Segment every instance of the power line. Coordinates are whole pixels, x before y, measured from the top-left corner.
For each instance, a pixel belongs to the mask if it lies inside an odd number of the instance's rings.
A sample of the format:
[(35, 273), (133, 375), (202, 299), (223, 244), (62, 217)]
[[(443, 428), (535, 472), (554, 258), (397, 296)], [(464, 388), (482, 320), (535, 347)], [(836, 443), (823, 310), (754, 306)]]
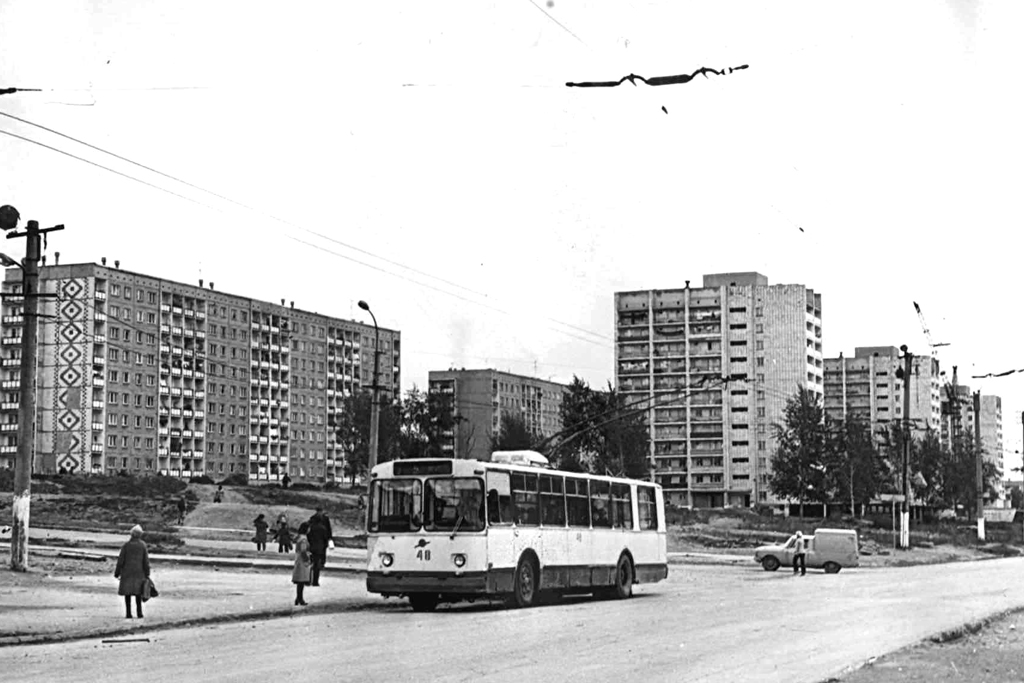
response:
[[(483, 297), (488, 296), (483, 293), (391, 260), (273, 215), (153, 168), (37, 123), (0, 111), (0, 115), (41, 129), (103, 153), (203, 192), (222, 200), (323, 239), (410, 271)], [(126, 178), (216, 211), (222, 211), (202, 202), (62, 150), (14, 133), (0, 129), (0, 132), (76, 159)], [(377, 267), (299, 239), (289, 236), (293, 240), (356, 263), (466, 301), (492, 309), (507, 315), (514, 315), (506, 311), (402, 276), (382, 268)], [(612, 337), (546, 316), (548, 321), (612, 342)], [(573, 335), (568, 335), (584, 341), (589, 341)]]

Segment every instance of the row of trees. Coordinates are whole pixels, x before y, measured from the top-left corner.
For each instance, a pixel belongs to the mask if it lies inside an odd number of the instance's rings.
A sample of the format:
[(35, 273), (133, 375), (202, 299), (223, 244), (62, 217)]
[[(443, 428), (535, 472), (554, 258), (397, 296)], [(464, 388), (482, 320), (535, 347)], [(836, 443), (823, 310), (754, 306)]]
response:
[[(610, 386), (606, 391), (595, 390), (575, 376), (560, 406), (559, 412), (563, 428), (557, 435), (546, 438), (530, 429), (520, 412), (504, 412), (501, 417), (499, 431), (490, 438), (490, 450), (537, 450), (547, 455), (552, 464), (564, 469), (643, 478), (648, 474), (648, 434), (644, 421), (645, 410), (628, 407), (625, 398)], [(464, 417), (456, 413), (451, 397), (446, 394), (422, 392), (415, 388), (396, 400), (381, 400), (378, 450), (378, 462), (396, 459), (424, 457), (450, 457), (451, 453), (442, 448), (453, 436), (462, 440), (462, 448), (471, 448), (478, 438)], [(365, 473), (369, 458), (369, 428), (372, 398), (367, 391), (347, 397), (332, 426), (346, 453), (345, 475), (351, 479)]]
[[(801, 387), (786, 403), (783, 423), (773, 425), (778, 446), (773, 458), (769, 485), (776, 496), (804, 502), (822, 504), (848, 502), (852, 515), (857, 504), (862, 506), (882, 493), (902, 493), (903, 459), (903, 425), (893, 422), (880, 440), (873, 438), (869, 424), (855, 418), (837, 422), (826, 415), (820, 400), (815, 393)], [(943, 445), (934, 431), (929, 430), (919, 437), (911, 437), (908, 485), (914, 501), (943, 508), (973, 510), (976, 503), (976, 446), (972, 437), (960, 439), (950, 448)], [(1002, 474), (995, 463), (984, 461), (983, 478), (986, 494), (995, 497), (995, 486)]]

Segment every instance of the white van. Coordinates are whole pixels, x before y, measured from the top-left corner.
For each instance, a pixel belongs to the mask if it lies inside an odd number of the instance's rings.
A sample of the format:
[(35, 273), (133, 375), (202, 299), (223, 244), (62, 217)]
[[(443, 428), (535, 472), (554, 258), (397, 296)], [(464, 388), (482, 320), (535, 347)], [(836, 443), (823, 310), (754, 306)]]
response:
[[(803, 536), (806, 555), (806, 568), (821, 568), (827, 573), (836, 573), (845, 567), (859, 567), (859, 544), (856, 530), (834, 529), (817, 529), (813, 536)], [(767, 571), (775, 571), (781, 566), (792, 567), (796, 540), (795, 534), (784, 545), (773, 544), (758, 547), (755, 551), (754, 559)]]

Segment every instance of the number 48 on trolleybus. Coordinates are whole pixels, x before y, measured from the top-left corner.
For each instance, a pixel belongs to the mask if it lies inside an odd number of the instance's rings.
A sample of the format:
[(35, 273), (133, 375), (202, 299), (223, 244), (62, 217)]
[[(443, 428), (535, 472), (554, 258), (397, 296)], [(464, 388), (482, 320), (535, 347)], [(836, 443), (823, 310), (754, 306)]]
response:
[(651, 482), (549, 469), (545, 457), (532, 451), (493, 452), (491, 461), (436, 459), (398, 460), (377, 465), (372, 471), (369, 502), (367, 590), (385, 596), (407, 596), (415, 611), (432, 611), (439, 603), (481, 598), (501, 598), (518, 607), (531, 606), (541, 593), (593, 593), (608, 597), (630, 598), (634, 584), (660, 581), (667, 577), (666, 529), (662, 488)]

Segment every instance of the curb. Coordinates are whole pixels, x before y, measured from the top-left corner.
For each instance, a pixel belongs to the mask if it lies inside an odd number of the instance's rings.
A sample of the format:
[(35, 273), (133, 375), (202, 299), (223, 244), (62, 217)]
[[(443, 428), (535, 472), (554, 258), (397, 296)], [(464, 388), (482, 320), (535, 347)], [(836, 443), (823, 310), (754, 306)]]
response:
[(818, 683), (841, 683), (842, 679), (851, 673), (873, 664), (879, 659), (898, 654), (919, 647), (923, 644), (930, 643), (940, 645), (956, 641), (967, 635), (976, 633), (993, 623), (1011, 615), (1024, 612), (1024, 605), (1005, 609), (982, 618), (970, 621), (958, 626), (924, 638), (900, 649), (874, 657), (846, 668), (839, 675), (830, 677)]
[(367, 607), (366, 603), (333, 604), (329, 602), (321, 605), (315, 605), (310, 609), (299, 610), (293, 607), (256, 610), (251, 612), (182, 619), (149, 626), (139, 626), (135, 619), (131, 626), (114, 627), (83, 633), (66, 632), (35, 634), (19, 636), (0, 636), (0, 649), (21, 645), (38, 645), (89, 640), (129, 634), (134, 635), (145, 634), (194, 626), (261, 621), (279, 618), (310, 615), (336, 614), (363, 610)]

